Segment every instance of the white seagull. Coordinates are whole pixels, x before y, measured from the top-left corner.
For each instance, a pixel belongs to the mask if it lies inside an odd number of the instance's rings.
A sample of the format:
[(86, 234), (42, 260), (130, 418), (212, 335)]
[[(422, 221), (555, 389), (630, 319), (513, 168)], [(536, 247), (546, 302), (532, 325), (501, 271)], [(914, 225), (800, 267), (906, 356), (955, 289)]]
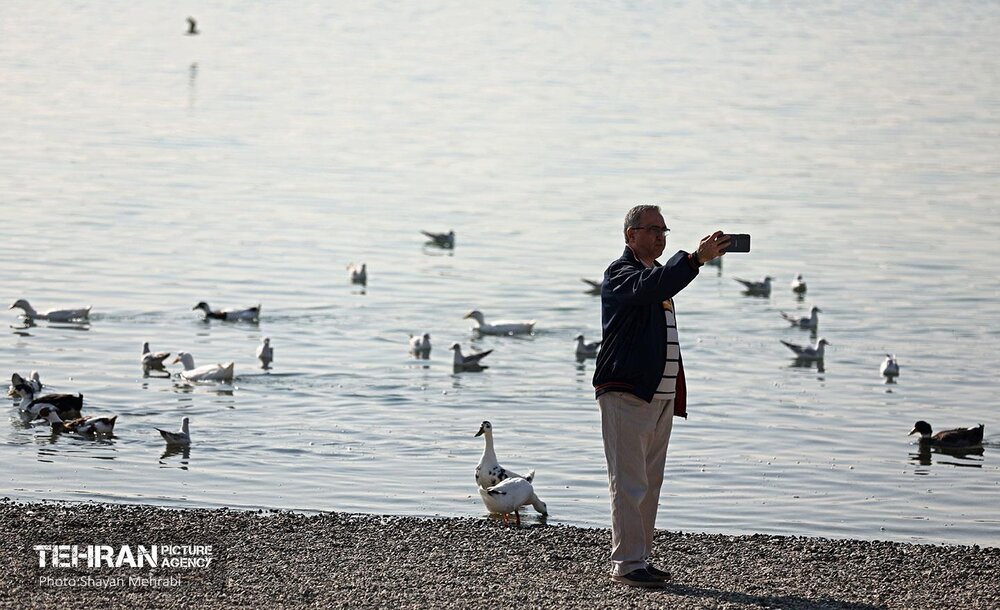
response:
[(45, 312), (39, 312), (34, 309), (26, 299), (19, 299), (11, 305), (9, 309), (20, 309), (24, 312), (23, 317), (30, 320), (45, 320), (59, 322), (63, 322), (83, 320), (89, 319), (89, 314), (92, 306), (88, 306), (83, 308), (56, 310), (49, 310)]
[(816, 306), (810, 308), (810, 317), (794, 317), (784, 312), (780, 312), (780, 315), (793, 326), (805, 329), (815, 330), (818, 329), (818, 313), (822, 312), (822, 310)]
[(446, 249), (453, 249), (455, 242), (455, 235), (453, 230), (451, 230), (447, 233), (434, 233), (422, 230), (421, 233), (428, 237), (431, 243), (436, 246)]
[(475, 323), (474, 330), (482, 334), (497, 335), (530, 334), (533, 330), (535, 324), (535, 320), (525, 321), (512, 321), (500, 320), (493, 324), (487, 324), (482, 313), (478, 310), (472, 310), (463, 317), (463, 319), (472, 319)]
[(180, 372), (181, 377), (189, 381), (195, 382), (206, 381), (222, 381), (231, 382), (234, 375), (234, 362), (230, 362), (226, 364), (213, 364), (201, 366), (196, 368), (193, 357), (190, 353), (180, 351), (172, 363), (182, 362), (184, 370)]
[(142, 348), (142, 353), (140, 358), (141, 364), (144, 370), (157, 369), (161, 370), (164, 369), (164, 361), (170, 354), (170, 352), (150, 352), (149, 342), (144, 342)]
[(453, 367), (455, 371), (480, 371), (489, 368), (480, 364), (480, 361), (486, 356), (492, 353), (492, 349), (466, 356), (462, 354), (459, 343), (453, 343), (450, 349), (454, 351)]
[(202, 310), (205, 315), (205, 319), (218, 319), (228, 321), (258, 321), (261, 307), (260, 303), (254, 307), (238, 309), (212, 310), (206, 302), (202, 301), (193, 307), (192, 310)]
[(156, 429), (168, 445), (181, 446), (185, 446), (190, 445), (191, 439), (189, 429), (189, 417), (183, 417), (180, 430), (175, 432), (168, 431), (157, 428)]
[(510, 513), (515, 513), (517, 527), (521, 525), (520, 521), (519, 510), (521, 506), (531, 504), (539, 514), (547, 515), (547, 506), (538, 498), (533, 489), (532, 483), (526, 479), (521, 477), (507, 478), (500, 483), (487, 489), (479, 488), (479, 492), (485, 506), (492, 513), (502, 515), (506, 523)]
[(745, 293), (750, 296), (756, 296), (769, 297), (771, 292), (773, 278), (767, 276), (760, 282), (756, 282), (745, 280), (738, 278), (734, 278), (734, 280), (742, 284), (745, 288)]
[(576, 356), (580, 358), (585, 358), (596, 357), (601, 343), (600, 341), (588, 343), (585, 343), (584, 334), (579, 334), (576, 338), (577, 343), (576, 348)]
[(261, 362), (264, 369), (270, 368), (270, 364), (273, 360), (273, 349), (270, 344), (270, 338), (266, 336), (256, 350), (256, 357)]
[(348, 264), (347, 269), (351, 283), (366, 286), (367, 282), (367, 272), (366, 263), (362, 263), (360, 266), (356, 266), (353, 262)]
[(425, 333), (421, 336), (410, 335), (409, 344), (411, 354), (425, 359), (429, 357), (432, 347), (429, 333)]
[(794, 293), (801, 296), (805, 294), (807, 290), (807, 286), (802, 277), (801, 272), (795, 276), (797, 277), (791, 282), (791, 288)]
[(832, 345), (824, 338), (820, 338), (814, 346), (803, 346), (783, 341), (780, 342), (793, 351), (799, 359), (806, 360), (815, 360), (820, 361), (824, 359), (825, 345)]
[(880, 365), (880, 374), (885, 377), (890, 381), (899, 375), (899, 366), (894, 354), (886, 354), (886, 360)]

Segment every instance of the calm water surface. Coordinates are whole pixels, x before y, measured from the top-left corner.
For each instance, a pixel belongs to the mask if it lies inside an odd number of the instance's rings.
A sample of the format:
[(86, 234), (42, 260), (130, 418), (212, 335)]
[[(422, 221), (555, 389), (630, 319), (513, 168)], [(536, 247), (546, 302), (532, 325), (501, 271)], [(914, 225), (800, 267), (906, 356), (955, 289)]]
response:
[[(690, 418), (675, 426), (659, 525), (675, 531), (756, 532), (1000, 545), (1000, 421), (996, 409), (1000, 281), (993, 267), (1000, 254), (1000, 5), (993, 3), (696, 3), (554, 6), (515, 2), (488, 8), (444, 1), (411, 6), (212, 2), (196, 7), (202, 35), (184, 36), (186, 11), (169, 2), (76, 4), (15, 1), (0, 18), (0, 205), (6, 222), (0, 247), (0, 295), (6, 305), (23, 296), (40, 309), (93, 304), (90, 325), (24, 324), (10, 311), (0, 341), (0, 373), (38, 369), (51, 391), (84, 393), (87, 413), (119, 414), (115, 438), (95, 442), (22, 424), (13, 405), (0, 435), (1, 494), (12, 498), (476, 516), (485, 514), (472, 479), (483, 441), (473, 436), (484, 418), (493, 421), (500, 461), (515, 470), (538, 469), (536, 489), (551, 509), (549, 522), (608, 526), (606, 475), (589, 362), (573, 358), (574, 335), (600, 338), (599, 298), (587, 295), (581, 277), (596, 279), (621, 250), (621, 217), (635, 202), (661, 202), (669, 227), (668, 250), (689, 249), (714, 228), (753, 234), (753, 253), (726, 256), (721, 272), (708, 268), (677, 300), (682, 345), (690, 381)], [(189, 386), (174, 379), (143, 377), (137, 361), (143, 340), (157, 350), (190, 351), (198, 363), (235, 360), (233, 384)], [(921, 452), (908, 432), (917, 418), (941, 428), (986, 424), (983, 452), (960, 456)], [(820, 334), (832, 343), (823, 369), (796, 367), (779, 339), (808, 342), (810, 333), (786, 327), (778, 311), (804, 313), (822, 307)], [(527, 338), (473, 338), (462, 315), (475, 307), (491, 318), (536, 318), (537, 333)], [(263, 304), (260, 325), (202, 322), (190, 308), (202, 299), (217, 307)], [(447, 346), (455, 340), (468, 349), (495, 349), (483, 373), (454, 375)], [(173, 429), (190, 416), (194, 442), (188, 453), (167, 454), (154, 426)], [(759, 278), (777, 278), (770, 299), (743, 297), (733, 277)], [(454, 252), (425, 248), (419, 229), (457, 231)], [(406, 356), (409, 333), (431, 333), (435, 348), (427, 362)], [(884, 385), (877, 370), (886, 352), (897, 353), (903, 370), (898, 385)], [(371, 283), (364, 291), (346, 281), (346, 264), (367, 261)], [(264, 335), (276, 347), (274, 368), (261, 371), (253, 352)], [(810, 292), (797, 302), (787, 284), (802, 271)]]

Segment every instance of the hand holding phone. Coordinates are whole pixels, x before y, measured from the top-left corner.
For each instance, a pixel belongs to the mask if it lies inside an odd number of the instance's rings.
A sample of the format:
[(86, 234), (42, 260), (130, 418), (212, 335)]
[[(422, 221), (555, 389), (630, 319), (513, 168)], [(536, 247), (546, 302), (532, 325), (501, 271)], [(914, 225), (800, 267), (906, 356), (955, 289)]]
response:
[(746, 253), (750, 252), (751, 246), (751, 236), (748, 234), (726, 234), (725, 237), (730, 239), (730, 243), (725, 252), (727, 253), (731, 252)]

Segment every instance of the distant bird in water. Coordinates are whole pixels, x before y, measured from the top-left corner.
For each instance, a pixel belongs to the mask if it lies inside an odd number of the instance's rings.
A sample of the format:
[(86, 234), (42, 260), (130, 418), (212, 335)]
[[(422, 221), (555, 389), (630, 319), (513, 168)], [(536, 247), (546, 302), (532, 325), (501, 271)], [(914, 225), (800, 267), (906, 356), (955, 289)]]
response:
[(263, 369), (270, 369), (270, 364), (273, 360), (273, 349), (270, 344), (270, 338), (266, 336), (256, 350), (256, 355), (261, 364)]
[(421, 336), (416, 336), (410, 335), (409, 345), (410, 347), (410, 352), (414, 357), (428, 359), (430, 355), (432, 347), (431, 340), (429, 333), (425, 333)]
[(820, 338), (814, 346), (803, 346), (783, 341), (780, 342), (793, 351), (800, 360), (817, 361), (822, 361), (824, 358), (825, 346), (831, 344), (824, 338)]
[(598, 353), (601, 341), (585, 343), (584, 334), (579, 334), (575, 337), (577, 342), (575, 351), (577, 358), (582, 359), (596, 357)]
[(158, 370), (164, 370), (165, 366), (164, 362), (171, 352), (151, 352), (148, 342), (144, 342), (142, 346), (142, 353), (140, 359), (143, 370), (148, 371), (153, 369)]
[(769, 297), (771, 293), (772, 283), (773, 278), (767, 276), (760, 282), (756, 282), (745, 280), (738, 278), (734, 278), (734, 280), (742, 284), (745, 288), (744, 294), (748, 296), (752, 296)]
[(8, 308), (11, 309), (21, 309), (23, 312), (22, 316), (29, 320), (45, 320), (57, 322), (64, 322), (88, 320), (91, 306), (83, 307), (74, 309), (50, 310), (43, 312), (36, 311), (29, 303), (26, 299), (19, 299)]
[(195, 305), (191, 310), (200, 310), (204, 312), (205, 320), (212, 319), (216, 319), (228, 321), (241, 321), (258, 322), (261, 307), (260, 303), (256, 306), (243, 309), (212, 310), (206, 302), (202, 301)]
[(191, 16), (187, 17), (188, 26), (188, 30), (185, 35), (197, 35), (200, 33), (197, 28), (197, 21)]
[(187, 446), (191, 444), (191, 439), (189, 429), (189, 418), (185, 416), (182, 420), (181, 429), (175, 432), (156, 428), (166, 443), (172, 446)]
[(794, 317), (784, 312), (779, 312), (781, 316), (793, 326), (798, 327), (803, 329), (816, 330), (818, 329), (818, 313), (823, 311), (816, 306), (813, 306), (810, 311), (810, 317)]
[(430, 239), (428, 243), (444, 249), (453, 249), (455, 244), (455, 235), (453, 230), (451, 230), (447, 233), (434, 233), (422, 230), (421, 233)]
[(887, 378), (887, 382), (892, 383), (899, 374), (899, 365), (894, 355), (890, 354), (886, 354), (886, 359), (880, 367), (880, 373), (882, 376)]
[(360, 266), (356, 266), (353, 262), (348, 264), (347, 269), (351, 283), (366, 286), (367, 282), (367, 272), (366, 263), (362, 263)]
[(453, 368), (455, 373), (465, 371), (478, 372), (490, 367), (479, 364), (481, 360), (492, 352), (492, 349), (466, 356), (462, 354), (459, 343), (453, 343), (450, 349), (454, 351)]
[(791, 283), (791, 288), (794, 293), (800, 296), (805, 294), (807, 290), (807, 286), (802, 277), (802, 274), (797, 274), (795, 279)]
[(984, 432), (984, 424), (974, 428), (960, 428), (943, 431), (932, 435), (932, 429), (929, 423), (922, 421), (917, 421), (909, 434), (920, 433), (920, 443), (936, 447), (953, 448), (975, 447), (982, 444)]

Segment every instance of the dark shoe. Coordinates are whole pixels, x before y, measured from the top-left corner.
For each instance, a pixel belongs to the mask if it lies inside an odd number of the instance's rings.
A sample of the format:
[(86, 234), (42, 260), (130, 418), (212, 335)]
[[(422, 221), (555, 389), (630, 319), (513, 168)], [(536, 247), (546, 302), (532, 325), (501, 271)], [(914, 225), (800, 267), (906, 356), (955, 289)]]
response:
[(638, 569), (623, 575), (618, 575), (612, 576), (612, 580), (629, 586), (651, 588), (660, 588), (665, 585), (665, 581), (658, 577), (654, 576), (646, 569)]
[(648, 573), (652, 576), (657, 578), (665, 582), (671, 580), (671, 574), (668, 572), (655, 567), (651, 564), (649, 564), (646, 569)]

